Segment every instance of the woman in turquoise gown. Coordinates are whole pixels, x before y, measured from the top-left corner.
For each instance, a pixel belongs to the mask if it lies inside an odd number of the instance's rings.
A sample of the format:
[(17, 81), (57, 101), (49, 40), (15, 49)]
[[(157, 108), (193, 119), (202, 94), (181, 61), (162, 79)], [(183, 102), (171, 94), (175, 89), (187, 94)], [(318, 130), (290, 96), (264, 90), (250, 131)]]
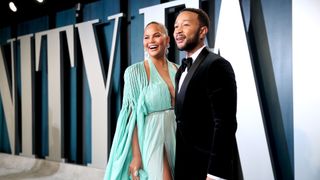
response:
[(134, 64), (127, 68), (124, 75), (124, 92), (122, 106), (118, 119), (114, 137), (104, 179), (107, 180), (146, 179), (153, 180), (173, 179), (174, 166), (175, 160), (175, 148), (176, 144), (175, 137), (176, 127), (175, 116), (173, 108), (174, 104), (174, 79), (177, 68), (175, 64), (167, 60), (166, 55), (167, 48), (170, 40), (165, 26), (157, 22), (151, 22), (145, 27), (143, 44), (148, 56), (145, 61)]

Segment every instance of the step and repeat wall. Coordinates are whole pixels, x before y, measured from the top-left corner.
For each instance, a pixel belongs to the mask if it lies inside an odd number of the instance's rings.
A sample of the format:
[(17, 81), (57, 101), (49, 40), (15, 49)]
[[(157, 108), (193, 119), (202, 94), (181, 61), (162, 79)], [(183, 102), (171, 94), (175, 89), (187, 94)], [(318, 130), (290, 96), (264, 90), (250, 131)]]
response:
[(240, 166), (239, 173), (246, 179), (320, 179), (320, 144), (317, 139), (320, 135), (318, 129), (320, 114), (318, 108), (320, 104), (320, 73), (317, 69), (320, 65), (318, 50), (320, 46), (320, 14), (318, 10), (320, 3), (316, 0), (271, 0), (267, 1), (233, 0), (177, 0), (173, 1), (145, 0), (99, 0), (81, 4), (75, 4), (74, 8), (67, 9), (26, 21), (0, 28), (0, 152), (15, 155), (90, 166), (104, 169), (107, 163), (108, 155), (121, 105), (123, 89), (123, 72), (130, 65), (144, 60), (143, 39), (144, 25), (151, 21), (159, 21), (167, 26), (171, 38), (168, 59), (179, 64), (185, 54), (177, 50), (172, 37), (174, 20), (179, 11), (186, 7), (201, 8), (209, 14), (211, 25), (206, 41), (208, 47), (228, 60), (234, 66), (238, 88), (238, 103), (237, 118), (238, 122), (237, 139)]

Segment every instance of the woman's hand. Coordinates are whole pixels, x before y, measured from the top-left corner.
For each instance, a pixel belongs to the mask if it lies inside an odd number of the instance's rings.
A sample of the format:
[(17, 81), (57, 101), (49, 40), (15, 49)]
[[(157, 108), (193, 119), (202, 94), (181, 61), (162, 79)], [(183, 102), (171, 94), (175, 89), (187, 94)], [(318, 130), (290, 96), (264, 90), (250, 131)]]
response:
[(140, 149), (138, 139), (137, 131), (137, 127), (136, 125), (133, 132), (132, 145), (132, 152), (133, 158), (129, 166), (129, 171), (133, 180), (139, 180), (139, 169), (143, 168), (142, 167), (142, 161)]
[(142, 167), (142, 163), (141, 156), (137, 155), (139, 156), (134, 156), (129, 166), (129, 171), (133, 180), (137, 180), (141, 179), (139, 177), (139, 171)]

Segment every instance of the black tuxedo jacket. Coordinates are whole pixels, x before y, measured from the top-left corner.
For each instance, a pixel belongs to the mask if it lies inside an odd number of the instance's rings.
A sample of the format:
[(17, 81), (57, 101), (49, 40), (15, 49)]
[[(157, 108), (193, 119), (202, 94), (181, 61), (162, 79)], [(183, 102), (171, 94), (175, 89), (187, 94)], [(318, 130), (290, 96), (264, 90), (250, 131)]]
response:
[[(204, 176), (208, 173), (223, 178), (231, 179), (232, 169), (232, 164), (235, 141), (235, 134), (237, 126), (236, 117), (236, 111), (237, 97), (235, 76), (232, 67), (228, 61), (204, 48), (192, 65), (187, 74), (178, 94), (176, 89), (176, 100), (175, 109), (177, 125), (177, 144), (176, 174), (183, 170), (187, 178), (198, 178), (198, 175), (191, 176), (192, 171), (198, 171), (195, 169), (205, 165)], [(176, 73), (176, 88), (177, 90), (182, 71), (181, 66)], [(185, 162), (194, 167), (186, 172), (186, 169), (180, 169)], [(200, 157), (206, 157), (197, 165), (198, 162), (189, 162)]]

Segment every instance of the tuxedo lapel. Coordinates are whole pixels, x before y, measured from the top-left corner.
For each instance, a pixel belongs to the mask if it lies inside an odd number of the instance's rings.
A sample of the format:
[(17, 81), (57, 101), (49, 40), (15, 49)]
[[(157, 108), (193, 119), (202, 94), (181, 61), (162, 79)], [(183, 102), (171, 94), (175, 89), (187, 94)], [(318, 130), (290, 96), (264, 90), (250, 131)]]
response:
[(179, 93), (178, 92), (179, 84), (179, 80), (180, 80), (183, 68), (180, 66), (177, 71), (176, 73), (175, 80), (175, 86), (176, 84), (175, 88), (176, 86), (175, 90), (175, 94)]
[[(182, 72), (181, 68), (179, 68), (176, 78), (176, 84), (177, 82), (176, 91), (176, 106), (178, 109), (176, 110), (180, 111), (184, 102), (185, 96), (186, 91), (190, 81), (192, 78), (192, 77), (198, 68), (201, 63), (202, 63), (209, 53), (210, 52), (206, 49), (208, 48), (204, 48), (199, 55), (189, 70), (183, 82), (183, 83), (178, 93), (177, 89), (179, 88), (179, 82)], [(180, 69), (180, 73), (179, 71)]]

